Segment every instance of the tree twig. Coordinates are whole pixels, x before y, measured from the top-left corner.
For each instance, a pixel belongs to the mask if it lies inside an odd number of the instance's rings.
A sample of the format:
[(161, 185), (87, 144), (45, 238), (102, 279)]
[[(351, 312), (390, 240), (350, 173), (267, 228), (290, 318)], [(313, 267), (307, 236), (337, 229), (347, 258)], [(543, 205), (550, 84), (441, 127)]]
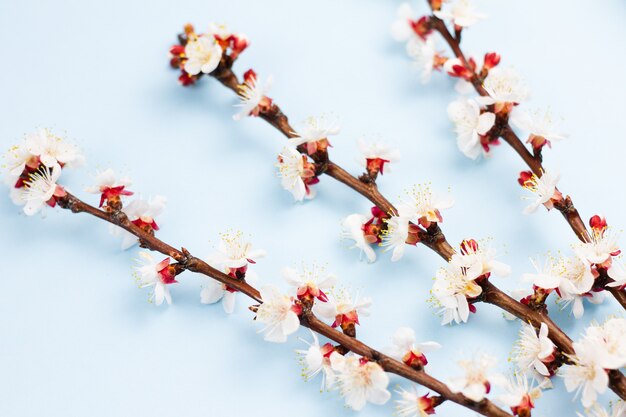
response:
[[(567, 355), (575, 354), (572, 341), (550, 318), (545, 311), (535, 310), (507, 295), (488, 280), (484, 280), (481, 284), (485, 293), (476, 301), (484, 301), (512, 314), (523, 322), (530, 323), (538, 330), (543, 322), (549, 329), (549, 337), (555, 344), (562, 354)], [(384, 212), (396, 215), (397, 210), (379, 190), (375, 182), (363, 182), (330, 160), (326, 153), (322, 156), (318, 153), (308, 154), (303, 146), (297, 149), (311, 158), (317, 163), (326, 167), (322, 172), (332, 177), (351, 188), (366, 198)], [(419, 226), (419, 241), (432, 250), (448, 263), (456, 251), (446, 239), (438, 223), (434, 223), (426, 230)], [(208, 75), (214, 78), (238, 95), (242, 85), (232, 69), (234, 61), (228, 54), (224, 53), (217, 68)], [(261, 111), (258, 116), (274, 127), (287, 138), (297, 137), (296, 131), (290, 124), (288, 118), (273, 100), (268, 110)], [(626, 377), (619, 371), (610, 371), (610, 386), (621, 398), (626, 400)], [(448, 37), (455, 43), (454, 39), (443, 25)], [(184, 47), (185, 37), (179, 37)], [(465, 58), (456, 44), (461, 57)], [(479, 82), (477, 88), (483, 89)]]
[[(428, 374), (423, 370), (417, 370), (374, 349), (355, 338), (348, 336), (323, 322), (316, 317), (310, 309), (304, 309), (300, 317), (301, 325), (310, 329), (322, 335), (355, 353), (379, 364), (385, 371), (395, 374), (425, 387), (435, 392), (441, 397), (441, 401), (451, 401), (485, 416), (494, 417), (513, 417), (510, 413), (506, 412), (487, 399), (477, 402), (471, 400), (459, 393), (453, 393), (446, 384)], [(126, 215), (121, 210), (106, 212), (84, 202), (68, 192), (67, 195), (57, 200), (59, 206), (74, 213), (85, 213), (122, 228), (137, 237), (141, 246), (147, 249), (161, 253), (172, 258), (177, 262), (176, 267), (180, 272), (185, 270), (201, 274), (216, 280), (244, 294), (258, 303), (262, 303), (260, 292), (248, 283), (234, 278), (212, 267), (202, 260), (191, 255), (189, 251), (184, 248), (179, 250), (155, 237), (153, 233), (149, 233), (131, 223)]]

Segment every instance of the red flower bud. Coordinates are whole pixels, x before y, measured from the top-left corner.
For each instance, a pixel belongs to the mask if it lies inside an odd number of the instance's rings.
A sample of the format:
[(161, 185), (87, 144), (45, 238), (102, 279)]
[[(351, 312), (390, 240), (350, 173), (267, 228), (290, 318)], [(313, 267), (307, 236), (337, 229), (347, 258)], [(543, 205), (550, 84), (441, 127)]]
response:
[(249, 83), (255, 83), (257, 78), (257, 74), (256, 73), (253, 69), (250, 69), (246, 71), (243, 76), (244, 82)]
[(592, 229), (601, 231), (602, 230), (606, 229), (607, 225), (606, 219), (602, 216), (599, 215), (595, 215), (590, 218), (589, 224)]
[(490, 52), (485, 54), (484, 58), (484, 62), (483, 69), (489, 70), (499, 64), (501, 57), (498, 53), (494, 52)]
[(416, 21), (410, 21), (410, 24), (413, 30), (421, 39), (425, 40), (430, 33), (432, 33), (432, 28), (431, 28), (429, 16), (423, 16)]
[(530, 171), (521, 171), (518, 179), (518, 183), (523, 187), (527, 187), (529, 184), (529, 182), (533, 176), (533, 173)]
[(460, 245), (461, 253), (465, 255), (468, 255), (469, 253), (473, 253), (477, 251), (479, 247), (478, 243), (473, 239), (468, 239), (470, 240), (463, 240), (461, 244)]

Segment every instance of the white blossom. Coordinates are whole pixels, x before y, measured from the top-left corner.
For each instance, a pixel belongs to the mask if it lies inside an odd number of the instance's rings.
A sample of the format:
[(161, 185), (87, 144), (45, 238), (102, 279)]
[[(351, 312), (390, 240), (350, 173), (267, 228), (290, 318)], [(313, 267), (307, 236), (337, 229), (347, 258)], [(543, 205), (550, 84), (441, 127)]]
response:
[(291, 286), (295, 288), (296, 294), (299, 298), (305, 295), (309, 295), (323, 302), (327, 302), (327, 297), (324, 291), (331, 290), (338, 280), (336, 275), (327, 272), (325, 269), (314, 264), (312, 267), (304, 267), (299, 271), (293, 268), (287, 267), (283, 268), (281, 272), (284, 280)]
[[(592, 230), (591, 236), (591, 240), (587, 242), (578, 242), (574, 247), (577, 254), (588, 261), (593, 264), (601, 264), (607, 261), (612, 257), (620, 253), (620, 250), (618, 242), (619, 235), (613, 231), (610, 227), (601, 231)], [(612, 274), (609, 266), (609, 276)]]
[(462, 242), (462, 248), (460, 253), (455, 253), (452, 257), (450, 263), (459, 268), (464, 268), (466, 279), (473, 280), (488, 273), (493, 273), (499, 276), (504, 277), (508, 276), (511, 271), (510, 266), (496, 260), (496, 250), (490, 247), (485, 248), (481, 247), (473, 240)]
[(626, 319), (613, 317), (608, 319), (603, 325), (593, 324), (587, 328), (581, 341), (574, 343), (575, 352), (593, 352), (594, 359), (603, 369), (618, 369), (626, 366)]
[[(474, 93), (475, 89), (473, 84), (465, 79), (459, 76), (454, 88), (457, 93), (465, 96)], [(456, 72), (454, 69), (455, 66), (459, 66), (465, 69), (465, 65), (461, 59), (456, 57), (451, 57), (446, 59), (442, 66), (443, 70), (447, 73), (456, 76)]]
[(524, 273), (522, 276), (522, 280), (526, 282), (531, 282), (537, 287), (548, 290), (559, 287), (563, 279), (563, 275), (565, 271), (563, 267), (563, 264), (560, 259), (551, 256), (547, 256), (542, 267), (539, 263), (539, 261), (531, 258), (530, 261), (537, 273)]
[(56, 166), (66, 167), (78, 167), (84, 163), (84, 156), (81, 154), (76, 146), (67, 142), (62, 138), (52, 133), (49, 129), (42, 128), (31, 134), (26, 135), (23, 141), (18, 145), (11, 147), (4, 157), (7, 166), (5, 182), (9, 185), (13, 186), (17, 180), (27, 167), (32, 171), (36, 170), (42, 165), (50, 169)]
[(421, 82), (425, 84), (430, 80), (433, 71), (436, 65), (436, 61), (438, 56), (436, 49), (436, 44), (433, 37), (429, 37), (425, 40), (418, 37), (413, 37), (406, 43), (406, 50), (408, 55), (414, 62), (414, 67), (421, 73)]
[(450, 10), (444, 10), (434, 11), (433, 14), (440, 19), (451, 19), (455, 26), (468, 27), (487, 17), (485, 14), (477, 12), (474, 6), (470, 0), (458, 0), (451, 6)]
[[(368, 142), (363, 138), (359, 138), (357, 142), (363, 157), (358, 159), (363, 167), (367, 167), (369, 160), (380, 160), (387, 163), (397, 162), (400, 158), (400, 151), (391, 148), (387, 145), (380, 142)], [(383, 171), (381, 163), (381, 174)]]
[(493, 126), (495, 122), (495, 114), (491, 112), (482, 112), (478, 103), (474, 100), (470, 99), (461, 98), (449, 104), (447, 111), (450, 119), (454, 124), (457, 137), (457, 145), (459, 149), (463, 154), (472, 159), (476, 159), (480, 154), (487, 154), (481, 143), (480, 136), (486, 134)]
[(552, 384), (549, 378), (544, 378), (539, 384), (534, 378), (529, 382), (528, 378), (522, 373), (518, 373), (507, 379), (504, 389), (505, 392), (497, 397), (498, 401), (511, 408), (517, 408), (529, 412), (534, 406), (534, 402), (542, 396), (542, 389), (547, 389), (552, 388)]
[(297, 331), (299, 327), (300, 323), (298, 315), (294, 310), (294, 305), (291, 298), (281, 293), (278, 288), (272, 285), (268, 285), (261, 288), (260, 291), (262, 302), (257, 311), (256, 321), (265, 325), (260, 331), (265, 333), (264, 339), (269, 342), (282, 343), (287, 340), (287, 336)]
[(124, 187), (132, 185), (132, 181), (127, 177), (123, 177), (118, 180), (116, 175), (113, 169), (110, 168), (99, 172), (96, 176), (95, 180), (96, 184), (85, 188), (85, 191), (89, 193), (98, 194), (103, 192), (107, 189), (117, 187), (124, 186)]
[[(609, 412), (598, 404), (594, 404), (593, 408), (586, 410), (587, 417), (626, 417), (626, 404), (622, 401), (618, 401), (610, 405), (612, 406)], [(583, 417), (583, 415), (577, 412), (577, 417)]]
[[(155, 219), (164, 209), (167, 199), (163, 196), (158, 195), (148, 200), (136, 199), (121, 209), (127, 216), (130, 221), (137, 224), (147, 224), (152, 226), (154, 230), (158, 230)], [(138, 238), (131, 233), (117, 226), (112, 226), (110, 230), (113, 235), (118, 236), (122, 236), (122, 251), (127, 249), (138, 243)]]
[(281, 186), (292, 194), (295, 201), (301, 201), (306, 198), (313, 198), (315, 195), (314, 189), (307, 186), (305, 182), (305, 178), (313, 178), (315, 174), (308, 165), (305, 167), (306, 156), (301, 154), (297, 149), (290, 146), (285, 146), (279, 156), (279, 161), (276, 165), (278, 169), (278, 173), (281, 179)]
[(220, 234), (220, 241), (216, 252), (210, 254), (207, 258), (207, 262), (214, 266), (230, 268), (234, 269), (243, 267), (251, 263), (256, 263), (256, 260), (265, 256), (267, 251), (260, 249), (255, 249), (250, 242), (247, 241), (243, 233), (239, 231), (228, 231)]
[(413, 30), (411, 23), (415, 16), (415, 12), (414, 11), (408, 2), (404, 2), (398, 7), (396, 16), (397, 16), (391, 27), (391, 33), (393, 38), (397, 41), (403, 42), (409, 40), (412, 36), (416, 36)]
[(227, 314), (231, 314), (234, 310), (236, 298), (236, 292), (229, 289), (227, 285), (211, 278), (206, 278), (200, 293), (201, 303), (204, 304), (213, 304), (222, 301), (222, 307)]
[(554, 355), (555, 346), (548, 336), (548, 326), (542, 322), (538, 334), (532, 325), (522, 322), (522, 326), (519, 335), (519, 339), (514, 347), (513, 356), (513, 360), (522, 371), (525, 371), (533, 369), (543, 376), (550, 376), (550, 371), (545, 364), (554, 360)]
[(558, 374), (563, 377), (565, 386), (568, 392), (576, 391), (576, 396), (580, 396), (582, 405), (587, 408), (592, 406), (596, 401), (597, 395), (605, 392), (608, 387), (609, 379), (608, 374), (597, 361), (598, 352), (594, 349), (586, 349), (579, 345), (575, 347), (576, 351), (576, 355), (572, 357), (573, 364), (569, 365), (563, 365)]
[(164, 300), (171, 305), (172, 300), (168, 285), (169, 284), (176, 282), (174, 278), (167, 270), (170, 259), (168, 258), (159, 262), (155, 261), (149, 252), (142, 251), (138, 254), (143, 258), (139, 260), (142, 264), (136, 268), (138, 282), (139, 288), (154, 287), (150, 297), (150, 302), (154, 302), (158, 307), (162, 304)]
[(469, 279), (462, 273), (461, 269), (453, 266), (438, 269), (436, 276), (431, 292), (441, 308), (442, 319), (442, 326), (453, 321), (456, 323), (467, 322), (469, 315), (469, 304), (467, 299), (478, 297), (482, 292), (482, 288), (474, 281)]
[(359, 316), (369, 316), (369, 308), (372, 303), (371, 298), (367, 297), (360, 299), (358, 295), (353, 299), (351, 295), (345, 290), (341, 290), (331, 293), (332, 297), (325, 303), (315, 303), (313, 307), (314, 314), (326, 320), (335, 320), (335, 325), (339, 325), (343, 321), (351, 321), (358, 324)]
[(208, 26), (207, 35), (213, 37), (217, 39), (226, 39), (233, 34), (232, 33), (225, 24), (219, 24), (214, 22), (210, 22)]
[(392, 340), (392, 345), (384, 350), (391, 357), (400, 361), (404, 361), (404, 358), (408, 355), (419, 358), (425, 354), (441, 348), (440, 344), (433, 341), (417, 342), (415, 333), (413, 329), (406, 327), (400, 327), (394, 334)]
[(607, 272), (610, 277), (614, 280), (614, 282), (608, 283), (607, 286), (612, 287), (622, 287), (626, 286), (626, 268), (622, 262), (617, 259), (613, 259), (611, 265), (611, 266)]
[(25, 181), (23, 188), (16, 191), (16, 204), (24, 205), (23, 212), (28, 216), (32, 216), (38, 213), (47, 205), (55, 206), (55, 202), (54, 197), (62, 197), (66, 195), (65, 190), (57, 184), (62, 169), (58, 164), (51, 168), (43, 167), (34, 173), (30, 174), (29, 179)]
[(269, 76), (263, 85), (260, 81), (259, 78), (255, 75), (246, 80), (239, 88), (238, 95), (239, 93), (240, 102), (234, 106), (240, 108), (239, 112), (233, 115), (233, 119), (237, 121), (249, 116), (254, 115), (260, 105), (264, 104), (271, 105), (271, 100), (266, 96), (273, 83), (273, 77)]
[(443, 222), (441, 211), (452, 207), (454, 203), (454, 199), (450, 197), (442, 198), (433, 194), (429, 184), (424, 185), (416, 185), (406, 193), (408, 199), (402, 201), (398, 206), (399, 216), (409, 219), (412, 223), (418, 223), (423, 224), (433, 222)]
[(528, 88), (524, 85), (520, 76), (514, 69), (507, 67), (502, 67), (498, 66), (490, 70), (483, 84), (484, 89), (488, 94), (488, 96), (477, 97), (477, 101), (481, 104), (488, 105), (499, 103), (519, 103), (525, 100), (529, 94)]
[(389, 382), (389, 378), (380, 365), (374, 362), (368, 361), (353, 355), (349, 355), (343, 356), (337, 353), (333, 353), (330, 357), (331, 367), (337, 374), (337, 379), (341, 395), (344, 396), (346, 405), (356, 411), (361, 410), (367, 402), (379, 405), (385, 404), (390, 399), (391, 395), (387, 388)]
[(342, 236), (349, 239), (354, 240), (354, 245), (351, 247), (360, 249), (361, 253), (365, 254), (369, 263), (376, 261), (376, 254), (371, 246), (371, 242), (367, 240), (363, 230), (363, 225), (367, 223), (370, 219), (369, 217), (361, 214), (356, 213), (348, 216), (341, 221), (342, 230)]
[(534, 174), (526, 181), (524, 182), (523, 186), (535, 194), (535, 197), (524, 197), (524, 199), (531, 200), (531, 203), (524, 209), (523, 213), (526, 214), (534, 213), (541, 204), (545, 205), (548, 210), (553, 208), (552, 198), (561, 198), (561, 193), (557, 190), (557, 185), (560, 179), (560, 174), (544, 171), (540, 178)]
[(184, 64), (184, 71), (191, 75), (198, 75), (199, 73), (208, 74), (215, 70), (219, 64), (222, 56), (222, 49), (212, 36), (200, 36), (194, 39), (190, 39), (185, 47), (185, 55), (187, 59)]
[(391, 261), (394, 262), (399, 260), (403, 255), (405, 250), (407, 238), (409, 234), (409, 219), (405, 217), (396, 216), (392, 216), (386, 220), (387, 228), (383, 233), (381, 246), (385, 247), (385, 251), (392, 250), (392, 254)]
[(303, 367), (303, 375), (306, 381), (312, 379), (322, 372), (322, 389), (330, 390), (333, 386), (336, 380), (336, 376), (331, 366), (330, 357), (334, 351), (332, 344), (328, 343), (320, 346), (318, 338), (315, 332), (311, 331), (312, 338), (312, 342), (303, 341), (309, 346), (307, 350), (295, 350), (299, 356), (299, 360)]
[(575, 318), (577, 319), (581, 318), (584, 314), (584, 305), (583, 301), (585, 300), (593, 304), (603, 304), (605, 297), (605, 292), (600, 292), (591, 291), (581, 295), (570, 293), (562, 292), (560, 297), (559, 302), (562, 308), (564, 308), (571, 305), (572, 312)]
[(433, 398), (429, 398), (428, 394), (421, 396), (417, 393), (417, 388), (413, 385), (410, 391), (400, 388), (395, 391), (400, 397), (400, 399), (396, 400), (396, 412), (399, 417), (427, 417), (434, 413), (434, 402)]
[(553, 141), (558, 141), (567, 138), (567, 135), (555, 128), (556, 124), (549, 109), (543, 111), (537, 110), (529, 112), (519, 109), (519, 107), (515, 107), (511, 112), (509, 119), (511, 123), (519, 128), (528, 132), (533, 137), (537, 137), (545, 139), (549, 143)]
[(302, 123), (302, 127), (299, 132), (293, 132), (298, 136), (288, 139), (289, 144), (295, 147), (304, 144), (312, 144), (323, 139), (328, 139), (328, 137), (339, 134), (341, 130), (337, 120), (331, 116), (324, 115), (317, 117), (309, 117)]
[(102, 194), (100, 204), (101, 208), (103, 204), (111, 195), (121, 196), (119, 195), (132, 195), (133, 193), (123, 189), (133, 184), (132, 182), (128, 177), (123, 177), (118, 180), (114, 171), (110, 168), (99, 172), (96, 176), (95, 180), (96, 184), (85, 188), (86, 192), (94, 194)]
[(599, 294), (589, 293), (592, 289), (595, 279), (588, 261), (578, 256), (574, 256), (562, 260), (563, 270), (562, 278), (559, 285), (559, 297), (563, 302), (564, 306), (570, 304), (572, 305), (572, 311), (575, 318), (581, 318), (584, 312), (583, 299), (585, 298), (592, 302), (597, 303), (602, 301), (598, 296)]
[(31, 138), (29, 152), (34, 155), (38, 155), (42, 164), (50, 168), (57, 164), (63, 166), (75, 168), (84, 164), (84, 157), (76, 146), (67, 142), (47, 129), (39, 129)]
[(466, 372), (463, 376), (451, 378), (448, 383), (450, 390), (456, 393), (461, 393), (468, 398), (474, 401), (478, 402), (485, 398), (490, 390), (491, 385), (504, 385), (504, 377), (498, 373), (492, 371), (491, 369), (495, 367), (497, 363), (496, 358), (485, 354), (478, 354), (471, 360), (461, 360), (456, 363)]

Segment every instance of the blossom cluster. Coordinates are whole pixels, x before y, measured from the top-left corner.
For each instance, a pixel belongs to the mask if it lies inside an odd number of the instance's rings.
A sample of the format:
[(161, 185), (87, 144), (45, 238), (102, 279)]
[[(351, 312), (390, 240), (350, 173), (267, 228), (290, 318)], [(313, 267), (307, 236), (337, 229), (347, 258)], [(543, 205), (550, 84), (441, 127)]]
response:
[(520, 301), (525, 304), (543, 305), (547, 296), (553, 292), (557, 295), (559, 302), (564, 306), (571, 305), (572, 311), (575, 318), (580, 318), (584, 313), (583, 299), (596, 304), (603, 302), (605, 287), (625, 288), (626, 282), (626, 270), (623, 264), (616, 258), (620, 253), (616, 235), (608, 226), (604, 218), (597, 215), (591, 218), (589, 223), (591, 227), (591, 239), (585, 242), (578, 242), (573, 245), (573, 255), (565, 257), (561, 255), (555, 256), (548, 255), (543, 263), (537, 260), (530, 259), (537, 272), (523, 274), (522, 280), (533, 284), (533, 292), (524, 296)]
[[(360, 317), (367, 315), (371, 300), (354, 298), (345, 290), (336, 291), (332, 289), (338, 281), (335, 275), (326, 272), (324, 268), (314, 265), (300, 269), (284, 268), (282, 274), (285, 281), (293, 289), (286, 295), (276, 285), (265, 285), (260, 288), (261, 304), (253, 308), (256, 313), (256, 321), (262, 325), (260, 332), (264, 333), (264, 339), (269, 342), (280, 343), (287, 341), (288, 336), (299, 330), (302, 315), (308, 311), (331, 323), (331, 327), (340, 327), (345, 334), (355, 336)], [(366, 358), (346, 352), (338, 346), (334, 346), (330, 342), (320, 345), (318, 337), (312, 332), (313, 338), (307, 349), (298, 351), (304, 368), (303, 374), (307, 380), (322, 374), (322, 385), (324, 389), (337, 389), (345, 398), (346, 405), (357, 410), (363, 408), (366, 403), (382, 404), (388, 401), (391, 395), (387, 389), (389, 378), (380, 365)], [(242, 241), (240, 233), (232, 234), (222, 236), (219, 252), (207, 259), (211, 264), (225, 266), (234, 279), (244, 280), (246, 268), (253, 261), (250, 257), (258, 257), (265, 252), (251, 249), (250, 245)], [(218, 282), (221, 287), (216, 290), (220, 293), (216, 295), (215, 285), (203, 288), (201, 296), (203, 303), (213, 303), (224, 297), (225, 310), (232, 313), (232, 301), (226, 301), (236, 291)]]
[(66, 191), (62, 186), (58, 185), (58, 181), (64, 168), (78, 167), (84, 163), (84, 158), (76, 146), (68, 142), (48, 129), (41, 129), (26, 136), (21, 143), (12, 147), (5, 156), (6, 171), (4, 181), (10, 188), (10, 197), (15, 204), (23, 206), (23, 212), (29, 216), (37, 214), (46, 206), (55, 207), (58, 200), (66, 195)]
[[(309, 117), (302, 123), (302, 127), (296, 132), (292, 132), (287, 144), (278, 156), (278, 161), (276, 165), (281, 182), (282, 187), (291, 193), (295, 201), (300, 201), (313, 198), (316, 194), (313, 186), (319, 182), (319, 167), (315, 160), (326, 161), (328, 157), (328, 148), (332, 146), (328, 137), (339, 134), (340, 127), (335, 117), (324, 115), (316, 117)], [(400, 157), (398, 150), (392, 149), (382, 142), (371, 142), (359, 137), (358, 142), (361, 153), (359, 161), (366, 171), (370, 178), (375, 180), (378, 174), (383, 174), (388, 163), (396, 162)], [(368, 259), (371, 259), (371, 254), (368, 254)]]
[[(221, 68), (230, 68), (235, 59), (249, 46), (249, 41), (245, 34), (232, 32), (224, 25), (211, 23), (206, 33), (197, 33), (192, 25), (186, 25), (183, 34), (179, 35), (180, 44), (172, 46), (169, 51), (170, 59), (170, 66), (181, 70), (179, 81), (184, 87), (192, 85), (203, 75), (215, 74)], [(234, 106), (240, 109), (232, 118), (236, 120), (240, 120), (248, 116), (257, 116), (272, 110), (272, 100), (267, 94), (273, 82), (271, 75), (263, 83), (254, 70), (250, 69), (243, 75), (243, 82), (237, 86), (240, 102)]]
[(248, 47), (249, 41), (245, 35), (229, 31), (227, 27), (219, 24), (211, 23), (206, 33), (197, 34), (192, 25), (186, 25), (184, 33), (179, 36), (181, 44), (172, 46), (169, 51), (171, 67), (180, 68), (181, 72), (179, 80), (182, 85), (187, 86), (195, 83), (201, 75), (211, 73), (217, 69), (223, 57), (227, 56), (233, 60)]
[(397, 206), (397, 214), (390, 215), (375, 207), (371, 208), (371, 214), (365, 215), (358, 213), (351, 214), (342, 221), (343, 236), (355, 242), (353, 247), (360, 249), (366, 256), (369, 262), (374, 262), (377, 257), (371, 245), (383, 246), (385, 251), (392, 251), (391, 261), (396, 261), (402, 258), (406, 245), (415, 245), (420, 242), (420, 231), (442, 222), (443, 218), (441, 212), (453, 206), (454, 201), (450, 196), (440, 197), (434, 194), (429, 184), (415, 186), (406, 191), (405, 197)]
[(481, 246), (475, 239), (463, 240), (460, 246), (460, 252), (454, 254), (447, 266), (438, 269), (431, 292), (437, 305), (441, 307), (442, 324), (467, 322), (470, 312), (476, 312), (476, 308), (473, 304), (483, 293), (482, 283), (490, 278), (492, 273), (504, 277), (510, 275), (510, 267), (496, 259), (496, 252), (494, 248)]
[(455, 126), (458, 149), (470, 158), (475, 159), (481, 155), (488, 156), (492, 145), (498, 145), (501, 130), (509, 121), (515, 126), (529, 133), (527, 141), (537, 153), (544, 147), (567, 136), (558, 129), (558, 121), (555, 121), (550, 110), (522, 111), (517, 106), (528, 98), (529, 90), (518, 73), (512, 68), (499, 66), (501, 58), (497, 52), (487, 52), (480, 63), (476, 57), (447, 57), (437, 49), (433, 28), (442, 22), (451, 22), (458, 41), (461, 32), (487, 16), (477, 11), (470, 0), (457, 0), (449, 6), (435, 1), (431, 1), (432, 15), (425, 15), (418, 18), (409, 4), (405, 3), (399, 7), (396, 20), (392, 26), (392, 34), (395, 39), (406, 43), (407, 54), (414, 60), (416, 66), (422, 73), (422, 81), (427, 82), (433, 70), (441, 71), (459, 80), (456, 90), (462, 94), (468, 94), (475, 86), (481, 94), (475, 98), (462, 97), (448, 105), (448, 116)]
[(608, 370), (616, 370), (626, 366), (626, 318), (610, 318), (603, 325), (593, 324), (587, 328), (582, 339), (574, 343), (575, 354), (571, 358), (572, 363), (563, 366), (560, 371), (560, 375), (564, 380), (566, 389), (570, 392), (575, 391), (579, 395), (583, 406), (587, 408), (595, 404), (598, 394), (602, 394), (607, 390), (609, 382)]

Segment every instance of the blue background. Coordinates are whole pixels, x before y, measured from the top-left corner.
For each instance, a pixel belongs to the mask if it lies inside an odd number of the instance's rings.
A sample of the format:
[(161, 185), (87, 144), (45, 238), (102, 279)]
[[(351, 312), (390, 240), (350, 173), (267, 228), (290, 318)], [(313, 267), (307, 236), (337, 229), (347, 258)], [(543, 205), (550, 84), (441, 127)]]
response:
[[(383, 347), (399, 325), (413, 326), (422, 340), (438, 340), (445, 348), (431, 356), (430, 372), (441, 379), (458, 373), (450, 358), (480, 350), (499, 356), (503, 371), (520, 324), (505, 322), (497, 309), (482, 304), (467, 326), (442, 327), (426, 299), (440, 258), (423, 247), (408, 250), (404, 259), (393, 265), (384, 253), (374, 265), (365, 264), (339, 237), (339, 222), (347, 213), (368, 211), (370, 205), (361, 197), (328, 178), (322, 178), (316, 200), (296, 205), (280, 187), (273, 165), (284, 139), (261, 120), (232, 121), (234, 95), (210, 79), (186, 90), (176, 83), (177, 73), (167, 67), (167, 51), (184, 23), (191, 20), (201, 31), (213, 20), (248, 35), (253, 43), (234, 67), (239, 74), (251, 66), (262, 76), (275, 75), (272, 96), (294, 122), (328, 111), (341, 116), (344, 131), (333, 140), (332, 158), (356, 174), (356, 138), (363, 134), (379, 135), (402, 150), (404, 159), (379, 181), (382, 191), (394, 201), (411, 184), (429, 181), (442, 193), (450, 186), (458, 204), (444, 214), (444, 230), (452, 243), (468, 237), (493, 238), (502, 260), (513, 266), (513, 277), (495, 280), (502, 288), (516, 289), (519, 275), (532, 270), (527, 257), (559, 249), (566, 251), (575, 238), (557, 212), (523, 216), (523, 192), (515, 182), (523, 163), (505, 146), (495, 149), (491, 160), (473, 163), (457, 151), (445, 106), (456, 97), (452, 81), (435, 73), (432, 83), (422, 87), (401, 46), (390, 38), (389, 30), (399, 3), (368, 0), (301, 2), (259, 1), (1, 1), (0, 34), (2, 41), (0, 89), (0, 143), (5, 149), (38, 126), (64, 131), (89, 157), (86, 169), (64, 173), (68, 188), (95, 203), (97, 199), (82, 192), (97, 170), (112, 167), (134, 178), (134, 190), (146, 196), (161, 193), (170, 198), (158, 237), (203, 256), (212, 250), (219, 232), (233, 227), (244, 231), (270, 254), (254, 267), (263, 281), (281, 284), (280, 267), (316, 261), (338, 274), (345, 285), (375, 299), (371, 317), (362, 319), (359, 337), (376, 347)], [(242, 297), (233, 316), (226, 316), (220, 307), (199, 304), (200, 279), (187, 273), (172, 290), (174, 305), (157, 308), (147, 302), (148, 292), (137, 289), (130, 272), (137, 251), (119, 252), (119, 241), (108, 234), (107, 226), (90, 217), (49, 210), (45, 218), (27, 218), (6, 198), (0, 199), (0, 274), (0, 416), (122, 416), (327, 415), (352, 415), (336, 393), (319, 394), (319, 380), (303, 383), (293, 350), (303, 346), (294, 336), (283, 346), (263, 342)], [(612, 224), (623, 227), (624, 188), (623, 133), (626, 58), (616, 43), (625, 38), (625, 3), (615, 0), (592, 6), (589, 2), (484, 0), (476, 4), (491, 17), (464, 33), (464, 48), (479, 55), (492, 49), (503, 53), (503, 65), (514, 65), (532, 88), (531, 108), (550, 105), (572, 137), (546, 153), (547, 165), (562, 171), (562, 190), (571, 193), (584, 217), (603, 212)], [(556, 388), (539, 401), (537, 415), (573, 415), (580, 407), (556, 378)], [(602, 307), (590, 307), (580, 323), (550, 305), (558, 323), (576, 339), (585, 323), (620, 311), (610, 298)], [(474, 415), (448, 403), (437, 410), (442, 417)], [(391, 415), (393, 403), (380, 407), (368, 405), (361, 416)]]

